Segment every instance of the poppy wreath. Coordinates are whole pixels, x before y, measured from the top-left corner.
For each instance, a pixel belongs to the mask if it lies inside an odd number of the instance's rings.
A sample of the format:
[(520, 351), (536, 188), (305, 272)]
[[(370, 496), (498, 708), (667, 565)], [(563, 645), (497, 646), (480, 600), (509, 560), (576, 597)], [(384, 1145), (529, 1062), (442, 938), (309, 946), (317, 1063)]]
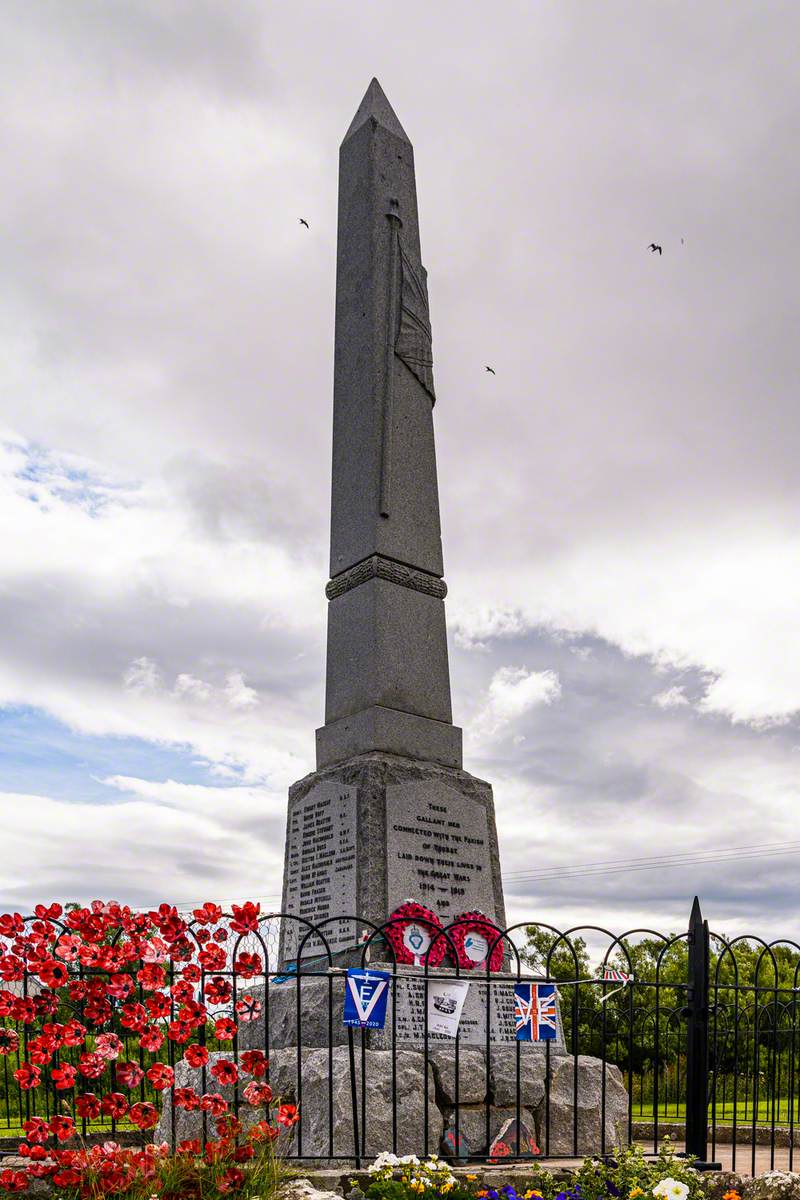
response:
[(448, 933), (456, 952), (459, 967), (468, 970), (486, 966), (486, 960), (477, 960), (468, 953), (468, 941), (473, 935), (483, 939), (487, 944), (487, 948), (492, 947), (488, 966), (490, 971), (497, 972), (502, 968), (503, 958), (503, 941), (500, 930), (482, 913), (476, 910), (462, 914), (455, 919), (448, 928)]
[[(391, 945), (395, 955), (395, 961), (400, 964), (413, 964), (421, 961), (431, 967), (440, 965), (446, 954), (448, 943), (444, 936), (436, 936), (442, 929), (441, 921), (434, 912), (416, 901), (406, 900), (391, 915), (384, 934)], [(414, 924), (421, 925), (431, 939), (428, 948), (420, 947), (422, 953), (415, 955), (412, 948), (406, 944), (406, 933)]]

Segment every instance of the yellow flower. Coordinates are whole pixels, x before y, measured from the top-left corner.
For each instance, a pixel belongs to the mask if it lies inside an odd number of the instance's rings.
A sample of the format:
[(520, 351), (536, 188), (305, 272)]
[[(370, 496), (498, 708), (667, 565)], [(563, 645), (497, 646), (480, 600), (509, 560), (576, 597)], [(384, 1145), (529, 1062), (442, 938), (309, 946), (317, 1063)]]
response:
[(533, 1200), (533, 1198), (538, 1198), (538, 1200), (542, 1200), (542, 1193), (534, 1189), (530, 1189), (525, 1192), (523, 1196), (523, 1200)]
[(740, 1194), (736, 1190), (732, 1189), (723, 1194), (722, 1200), (741, 1200)]
[(478, 1176), (473, 1174), (467, 1174), (464, 1179), (469, 1182), (475, 1182), (478, 1180)]
[(629, 1196), (629, 1200), (637, 1200), (637, 1198), (643, 1196), (645, 1193), (643, 1189), (637, 1186), (630, 1191)]

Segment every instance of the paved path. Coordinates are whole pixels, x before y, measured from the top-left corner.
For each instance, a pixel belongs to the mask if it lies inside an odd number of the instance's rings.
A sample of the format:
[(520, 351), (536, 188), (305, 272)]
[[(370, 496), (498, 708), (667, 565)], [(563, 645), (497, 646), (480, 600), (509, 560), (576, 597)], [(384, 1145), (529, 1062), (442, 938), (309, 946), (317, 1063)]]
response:
[[(800, 1148), (795, 1147), (791, 1166), (789, 1147), (776, 1147), (773, 1154), (768, 1145), (756, 1145), (755, 1174), (761, 1174), (771, 1170), (787, 1171), (791, 1169), (800, 1172)], [(736, 1147), (735, 1168), (732, 1164), (733, 1144), (717, 1142), (715, 1160), (721, 1164), (721, 1169), (727, 1171), (734, 1170), (743, 1175), (752, 1175), (752, 1145), (739, 1143)], [(646, 1152), (652, 1152), (652, 1141), (642, 1144)], [(683, 1143), (674, 1142), (675, 1149), (683, 1151)], [(709, 1143), (709, 1155), (712, 1150)]]

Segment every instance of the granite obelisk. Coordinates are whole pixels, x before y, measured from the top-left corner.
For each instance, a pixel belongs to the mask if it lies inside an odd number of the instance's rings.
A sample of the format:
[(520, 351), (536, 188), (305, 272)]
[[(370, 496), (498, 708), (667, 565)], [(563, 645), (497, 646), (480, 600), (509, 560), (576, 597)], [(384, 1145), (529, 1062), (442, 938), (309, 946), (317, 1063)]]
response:
[[(445, 924), (466, 910), (478, 909), (501, 924), (504, 910), (491, 786), (462, 770), (461, 731), (452, 722), (433, 417), (435, 398), (427, 277), (421, 258), (413, 147), (376, 79), (372, 81), (344, 139), (340, 152), (335, 341), (331, 541), (325, 724), (317, 731), (317, 770), (290, 788), (282, 910), (324, 926), (328, 943), (337, 950), (353, 945), (354, 922), (334, 920), (342, 914), (381, 923), (406, 897), (418, 900), (436, 912)], [(285, 922), (282, 957), (296, 954), (298, 922)], [(302, 953), (319, 953), (319, 942), (310, 938)]]

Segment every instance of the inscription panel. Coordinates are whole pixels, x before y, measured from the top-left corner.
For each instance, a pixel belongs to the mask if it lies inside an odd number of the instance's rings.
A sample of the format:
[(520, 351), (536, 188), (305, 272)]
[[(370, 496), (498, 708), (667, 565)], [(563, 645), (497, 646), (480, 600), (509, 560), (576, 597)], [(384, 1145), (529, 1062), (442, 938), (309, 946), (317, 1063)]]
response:
[[(355, 914), (357, 905), (356, 851), (357, 789), (331, 781), (323, 781), (314, 785), (304, 797), (295, 803), (289, 817), (283, 905), (284, 911), (318, 924), (329, 918)], [(326, 942), (333, 952), (354, 944), (355, 929), (352, 921), (334, 921), (325, 927)], [(296, 959), (299, 943), (304, 935), (304, 927), (288, 920), (285, 924), (284, 958)], [(302, 949), (302, 957), (321, 953), (324, 947), (319, 937), (309, 936)]]
[[(486, 1046), (487, 991), (491, 990), (491, 1007), (489, 1011), (489, 1044), (494, 1045), (516, 1045), (514, 990), (513, 980), (488, 984), (470, 978), (470, 984), (462, 1011), (459, 1027), (459, 1040), (462, 1045)], [(390, 999), (384, 1031), (370, 1033), (370, 1045), (375, 1048), (391, 1049), (392, 1043), (392, 1004), (396, 1002), (396, 1044), (422, 1049), (425, 1044), (425, 1022), (426, 984), (423, 978), (402, 978), (404, 971), (410, 969), (399, 966), (393, 995)], [(565, 1052), (559, 1005), (557, 1001), (559, 1011), (557, 1037), (549, 1043), (552, 1053), (560, 1054)], [(453, 1046), (453, 1038), (428, 1032), (428, 1044), (432, 1046), (437, 1043)], [(434, 975), (439, 977), (456, 973), (446, 968), (438, 968)], [(544, 1043), (523, 1043), (523, 1051), (527, 1053), (531, 1046), (540, 1048)], [(459, 978), (469, 978), (463, 972)]]
[(491, 919), (495, 918), (492, 874), (486, 810), (482, 804), (445, 785), (410, 781), (386, 787), (387, 868), (388, 909), (390, 913), (407, 898), (417, 900), (435, 911), (445, 926), (466, 910), (479, 909)]

